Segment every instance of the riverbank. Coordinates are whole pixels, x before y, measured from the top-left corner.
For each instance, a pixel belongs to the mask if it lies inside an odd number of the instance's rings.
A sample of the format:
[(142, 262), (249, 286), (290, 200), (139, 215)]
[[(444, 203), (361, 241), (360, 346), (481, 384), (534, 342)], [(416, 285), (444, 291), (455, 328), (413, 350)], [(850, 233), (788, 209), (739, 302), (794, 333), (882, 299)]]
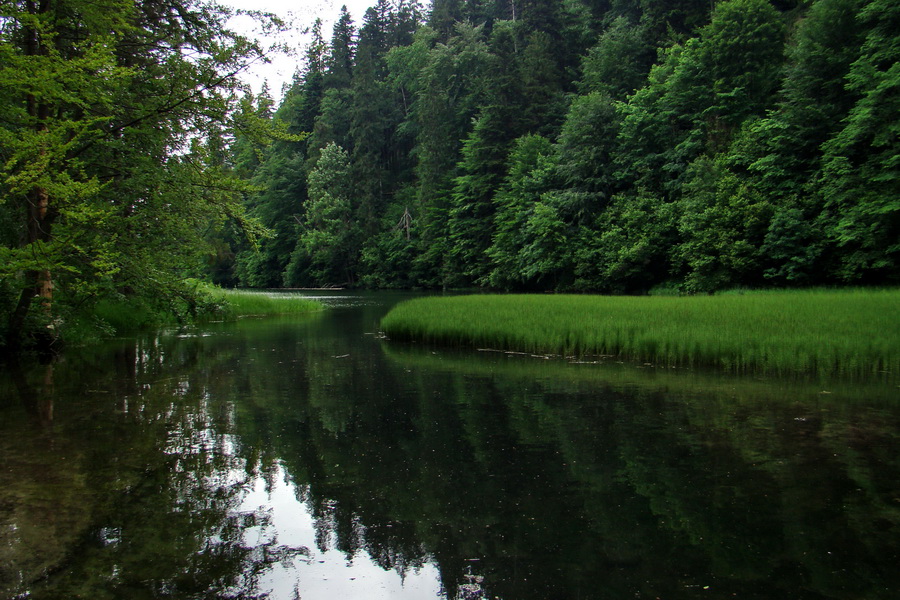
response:
[(228, 321), (251, 316), (267, 316), (316, 312), (324, 308), (320, 302), (288, 293), (228, 289), (218, 288), (210, 288), (207, 292), (216, 303), (218, 308), (202, 318), (206, 320), (223, 320)]
[(241, 318), (313, 313), (324, 309), (323, 305), (319, 302), (293, 294), (259, 291), (225, 289), (206, 284), (199, 284), (188, 293), (156, 302), (142, 297), (125, 297), (115, 300), (103, 300), (92, 306), (89, 312), (79, 315), (67, 338), (75, 342), (90, 342), (93, 338), (133, 333), (163, 327), (193, 325), (214, 322), (235, 321)]
[(712, 296), (672, 297), (631, 297), (556, 295), (485, 295), (419, 298), (396, 306), (380, 323), (385, 334), (392, 340), (414, 340), (438, 344), (572, 356), (605, 355), (672, 366), (708, 366), (734, 372), (895, 377), (900, 370), (900, 289), (882, 290), (855, 289), (840, 291), (784, 291)]

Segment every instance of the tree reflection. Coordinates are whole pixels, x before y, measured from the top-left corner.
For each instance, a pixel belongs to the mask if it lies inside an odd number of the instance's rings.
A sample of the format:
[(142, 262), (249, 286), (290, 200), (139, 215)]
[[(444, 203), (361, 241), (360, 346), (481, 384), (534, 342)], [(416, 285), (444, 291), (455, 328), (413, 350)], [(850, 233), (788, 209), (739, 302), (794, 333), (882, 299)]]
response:
[[(641, 386), (608, 381), (597, 375), (574, 375), (568, 366), (453, 357), (426, 349), (386, 356), (376, 340), (347, 334), (355, 325), (323, 318), (313, 324), (243, 324), (207, 337), (152, 337), (121, 349), (54, 365), (52, 387), (40, 369), (0, 385), (21, 399), (0, 405), (3, 432), (0, 477), (0, 592), (37, 598), (263, 598), (275, 571), (295, 577), (294, 594), (303, 597), (302, 571), (317, 555), (336, 549), (349, 561), (365, 559), (402, 577), (437, 564), (445, 598), (692, 598), (705, 589), (711, 597), (886, 598), (900, 583), (893, 569), (898, 559), (897, 408), (876, 401), (844, 400), (797, 392), (791, 399), (771, 401), (753, 392), (692, 391), (672, 378)], [(308, 546), (286, 544), (267, 496), (286, 484), (308, 512), (314, 532)], [(53, 400), (52, 422), (27, 408), (48, 400)]]
[[(31, 448), (4, 448), (4, 467), (29, 457), (43, 477), (39, 481), (17, 472), (2, 486), (4, 530), (19, 532), (4, 542), (3, 591), (42, 598), (101, 597), (255, 597), (260, 576), (268, 567), (308, 556), (308, 549), (282, 546), (270, 530), (270, 517), (265, 509), (247, 511), (242, 505), (252, 473), (274, 470), (276, 464), (259, 462), (259, 453), (251, 452), (248, 460), (234, 434), (233, 405), (212, 401), (202, 379), (194, 377), (200, 347), (181, 344), (175, 350), (153, 343), (115, 354), (114, 364), (96, 365), (98, 377), (66, 391), (70, 404), (58, 411), (55, 435), (66, 458), (37, 453)], [(37, 510), (44, 498), (53, 504), (44, 511)], [(7, 405), (4, 416), (19, 418)], [(80, 370), (87, 365), (59, 365)], [(30, 437), (19, 436), (18, 444)]]

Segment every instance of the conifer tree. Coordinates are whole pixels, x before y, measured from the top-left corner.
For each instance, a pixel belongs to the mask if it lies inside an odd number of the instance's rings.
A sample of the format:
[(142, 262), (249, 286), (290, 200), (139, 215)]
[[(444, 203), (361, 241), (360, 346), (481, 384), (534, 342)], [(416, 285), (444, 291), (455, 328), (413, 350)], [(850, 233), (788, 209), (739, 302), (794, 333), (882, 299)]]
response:
[(346, 5), (343, 5), (338, 20), (334, 23), (329, 55), (326, 60), (327, 70), (327, 84), (329, 88), (345, 88), (350, 86), (353, 69), (356, 44), (355, 35), (355, 30), (351, 16), (348, 11)]
[(360, 238), (353, 210), (353, 188), (349, 154), (332, 141), (323, 149), (308, 177), (308, 197), (304, 204), (303, 224), (298, 242), (287, 270), (286, 279), (291, 285), (351, 285), (355, 282)]

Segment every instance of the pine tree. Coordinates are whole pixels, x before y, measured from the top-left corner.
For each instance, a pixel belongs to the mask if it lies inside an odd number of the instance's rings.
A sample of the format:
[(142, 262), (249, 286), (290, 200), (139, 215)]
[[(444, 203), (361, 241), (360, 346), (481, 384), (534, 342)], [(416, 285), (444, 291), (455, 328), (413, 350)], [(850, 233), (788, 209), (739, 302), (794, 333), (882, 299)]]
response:
[[(491, 268), (487, 280), (490, 286), (504, 289), (539, 288), (541, 283), (546, 283), (545, 278), (558, 269), (546, 270), (549, 263), (545, 253), (538, 253), (536, 248), (543, 248), (540, 235), (532, 235), (538, 232), (538, 224), (547, 219), (541, 204), (541, 195), (553, 188), (553, 145), (548, 139), (535, 135), (527, 135), (517, 140), (510, 154), (507, 167), (508, 175), (493, 201), (496, 208), (494, 233), (487, 254), (491, 261)], [(554, 252), (562, 251), (566, 244), (561, 244)]]
[(340, 15), (333, 27), (333, 33), (330, 46), (330, 52), (326, 60), (327, 70), (327, 87), (337, 89), (350, 87), (353, 69), (356, 44), (355, 37), (355, 30), (352, 19), (346, 7), (342, 5)]
[(582, 66), (582, 92), (601, 92), (616, 100), (624, 100), (635, 91), (644, 85), (655, 55), (651, 46), (646, 43), (644, 31), (638, 26), (634, 25), (625, 17), (617, 17), (601, 36), (585, 57)]
[(431, 9), (428, 19), (428, 24), (432, 29), (436, 31), (442, 40), (448, 39), (452, 33), (455, 25), (461, 20), (463, 13), (462, 8), (463, 0), (432, 0), (431, 5)]

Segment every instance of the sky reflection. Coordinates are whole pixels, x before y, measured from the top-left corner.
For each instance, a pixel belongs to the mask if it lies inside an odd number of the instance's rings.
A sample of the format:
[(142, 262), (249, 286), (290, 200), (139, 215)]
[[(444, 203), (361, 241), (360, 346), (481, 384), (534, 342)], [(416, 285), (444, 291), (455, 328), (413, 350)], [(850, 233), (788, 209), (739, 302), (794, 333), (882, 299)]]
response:
[(267, 593), (272, 600), (292, 600), (299, 597), (305, 600), (333, 600), (337, 598), (352, 598), (356, 600), (402, 599), (415, 600), (443, 598), (438, 570), (432, 561), (419, 568), (400, 573), (396, 570), (386, 570), (373, 561), (365, 550), (359, 550), (352, 557), (334, 547), (334, 540), (329, 537), (323, 538), (308, 501), (308, 487), (295, 485), (280, 465), (272, 478), (256, 477), (252, 482), (252, 489), (238, 507), (241, 512), (267, 511), (270, 517), (266, 525), (248, 529), (244, 535), (244, 542), (249, 548), (275, 541), (278, 546), (306, 550), (302, 555), (289, 556), (284, 560), (275, 563), (268, 572), (260, 576), (258, 593)]

